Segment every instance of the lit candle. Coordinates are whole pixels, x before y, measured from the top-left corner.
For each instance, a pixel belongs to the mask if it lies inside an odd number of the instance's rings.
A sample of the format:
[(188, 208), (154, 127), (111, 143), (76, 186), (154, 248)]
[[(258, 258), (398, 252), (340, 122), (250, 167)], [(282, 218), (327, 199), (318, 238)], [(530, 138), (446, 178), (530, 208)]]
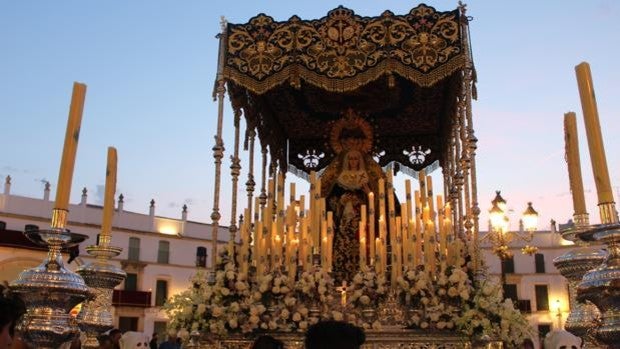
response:
[(564, 114), (565, 149), (569, 175), (570, 187), (572, 195), (574, 211), (574, 215), (581, 215), (587, 213), (582, 178), (580, 163), (580, 159), (578, 137), (576, 121), (576, 117), (574, 112), (569, 112)]
[(435, 211), (433, 195), (433, 189), (432, 178), (429, 174), (426, 178), (427, 199), (427, 203), (429, 206), (430, 217), (433, 221), (435, 218)]
[(381, 259), (381, 255), (380, 251), (382, 250), (381, 245), (381, 239), (376, 237), (375, 242), (375, 250), (377, 253), (375, 257), (375, 272), (379, 275), (383, 275), (384, 270), (383, 269), (381, 263), (382, 265)]
[(445, 227), (444, 225), (445, 221), (444, 217), (445, 211), (443, 207), (443, 198), (441, 195), (437, 195), (437, 199), (438, 217), (437, 221), (439, 233), (439, 244), (440, 258), (446, 255), (445, 251), (447, 247), (446, 242), (447, 242), (446, 237)]
[(367, 264), (366, 259), (366, 237), (365, 226), (360, 222), (359, 228), (360, 232), (359, 246), (360, 260), (360, 269), (362, 269)]
[(333, 238), (334, 234), (333, 227), (333, 212), (329, 211), (328, 213), (327, 211), (327, 235), (328, 239), (327, 248), (328, 254), (327, 252), (328, 264), (328, 270), (330, 271), (332, 270), (333, 262)]
[(73, 91), (63, 149), (59, 173), (55, 205), (55, 209), (68, 210), (69, 200), (75, 161), (82, 117), (86, 90), (86, 85), (75, 82), (73, 86)]
[(585, 123), (586, 132), (594, 177), (597, 190), (598, 201), (602, 223), (613, 223), (618, 221), (616, 212), (610, 212), (608, 205), (614, 203), (606, 159), (599, 119), (590, 68), (588, 63), (583, 62), (575, 67), (577, 79)]
[(420, 202), (423, 208), (426, 204), (426, 198), (427, 194), (426, 185), (425, 180), (426, 182), (426, 175), (424, 170), (420, 170), (418, 174), (419, 184)]
[(296, 184), (295, 182), (291, 182), (290, 185), (290, 190), (289, 196), (290, 200), (290, 204), (292, 204), (295, 202), (296, 192)]
[(379, 217), (385, 217), (386, 212), (385, 211), (385, 188), (384, 181), (383, 179), (379, 179), (378, 183), (379, 187), (379, 199), (378, 197), (379, 203)]
[(368, 203), (369, 207), (368, 211), (369, 223), (369, 234), (370, 256), (371, 259), (375, 258), (376, 253), (374, 241), (375, 241), (375, 217), (374, 206), (375, 208), (374, 201), (374, 193), (370, 192), (368, 195)]
[(434, 274), (436, 269), (435, 246), (435, 240), (434, 236), (435, 230), (434, 223), (430, 220), (428, 220), (426, 225), (425, 236), (425, 265), (427, 266), (426, 270), (429, 270), (431, 276)]
[(419, 191), (414, 191), (415, 205), (415, 251), (414, 258), (416, 267), (422, 263), (422, 236), (421, 236), (423, 228), (422, 226), (423, 222), (421, 215), (421, 200)]
[(116, 189), (117, 167), (117, 150), (113, 147), (108, 147), (107, 152), (107, 161), (106, 176), (105, 189), (103, 213), (101, 232), (99, 239), (99, 244), (102, 246), (108, 246), (111, 241), (111, 230), (114, 211), (114, 198)]

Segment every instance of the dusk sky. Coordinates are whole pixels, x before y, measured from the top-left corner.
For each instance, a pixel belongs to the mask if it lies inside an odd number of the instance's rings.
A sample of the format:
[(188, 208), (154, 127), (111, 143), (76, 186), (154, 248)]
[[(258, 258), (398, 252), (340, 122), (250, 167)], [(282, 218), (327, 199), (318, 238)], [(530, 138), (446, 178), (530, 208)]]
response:
[[(157, 201), (156, 215), (179, 217), (183, 203), (189, 206), (189, 220), (211, 222), (214, 167), (212, 154), (218, 105), (211, 98), (216, 66), (220, 15), (234, 23), (244, 22), (262, 11), (281, 21), (295, 14), (305, 19), (319, 18), (341, 4), (364, 16), (375, 16), (388, 9), (397, 14), (407, 13), (417, 2), (362, 0), (334, 1), (58, 1), (4, 1), (0, 6), (0, 128), (1, 135), (0, 178), (12, 175), (12, 194), (41, 198), (45, 179), (51, 182), (54, 197), (73, 81), (84, 82), (88, 87), (71, 197), (71, 203), (79, 203), (82, 187), (88, 188), (90, 203), (101, 204), (105, 177), (106, 147), (112, 145), (118, 148), (118, 193), (125, 194), (125, 209), (146, 214), (151, 197)], [(479, 140), (477, 156), (479, 202), (484, 213), (480, 228), (486, 229), (486, 212), (497, 188), (515, 212), (511, 215), (512, 229), (529, 200), (541, 214), (539, 227), (546, 229), (551, 218), (563, 224), (573, 213), (564, 153), (563, 113), (577, 111), (583, 179), (592, 223), (599, 220), (574, 66), (585, 60), (591, 65), (610, 174), (616, 200), (620, 191), (620, 136), (620, 117), (619, 63), (620, 3), (612, 0), (574, 1), (472, 1), (468, 2), (468, 14), (474, 18), (470, 25), (479, 99), (473, 102), (475, 130)], [(232, 150), (232, 114), (227, 102), (225, 129), (226, 152), (222, 194), (222, 224), (229, 223), (230, 173), (228, 160)], [(440, 11), (456, 9), (457, 1), (427, 1)], [(240, 186), (241, 202), (245, 202), (245, 186)], [(440, 183), (440, 171), (435, 172), (434, 183)], [(239, 183), (246, 180), (245, 171)]]

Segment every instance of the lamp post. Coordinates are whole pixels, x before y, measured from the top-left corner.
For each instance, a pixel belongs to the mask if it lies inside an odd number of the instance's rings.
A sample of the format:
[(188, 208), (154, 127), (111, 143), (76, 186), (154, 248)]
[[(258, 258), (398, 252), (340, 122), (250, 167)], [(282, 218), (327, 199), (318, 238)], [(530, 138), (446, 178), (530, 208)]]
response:
[[(506, 201), (501, 195), (500, 191), (496, 191), (496, 196), (491, 202), (492, 205), (489, 214), (492, 229), (483, 239), (488, 239), (493, 247), (493, 253), (497, 255), (500, 260), (501, 274), (501, 283), (504, 288), (506, 284), (506, 278), (505, 261), (512, 257), (512, 253), (509, 250), (509, 245), (515, 238), (527, 242), (533, 241), (533, 232), (537, 230), (538, 212), (532, 207), (532, 203), (528, 201), (528, 206), (524, 212), (520, 221), (521, 231), (510, 231), (509, 226), (509, 218), (507, 214), (507, 208)], [(525, 245), (527, 246), (521, 250), (525, 254), (532, 254), (536, 252), (538, 248)]]

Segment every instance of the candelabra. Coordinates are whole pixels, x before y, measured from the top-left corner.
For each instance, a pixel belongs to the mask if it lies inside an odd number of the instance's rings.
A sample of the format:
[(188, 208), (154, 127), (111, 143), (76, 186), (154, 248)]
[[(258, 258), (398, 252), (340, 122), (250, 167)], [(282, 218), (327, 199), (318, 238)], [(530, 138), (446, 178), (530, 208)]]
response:
[(86, 301), (77, 317), (80, 329), (86, 333), (87, 339), (82, 345), (83, 348), (98, 348), (99, 344), (97, 340), (98, 335), (113, 328), (113, 319), (111, 311), (112, 294), (114, 287), (121, 283), (126, 277), (126, 273), (117, 267), (108, 263), (109, 258), (118, 256), (123, 248), (109, 246), (109, 236), (101, 236), (100, 239), (106, 239), (106, 241), (99, 241), (99, 244), (87, 247), (86, 250), (89, 254), (95, 257), (95, 261), (79, 268), (76, 272), (81, 275), (86, 283), (94, 294), (93, 298)]
[(562, 275), (568, 280), (569, 286), (570, 312), (565, 324), (565, 329), (578, 337), (586, 338), (594, 328), (600, 317), (600, 313), (596, 307), (589, 301), (582, 302), (577, 300), (577, 287), (586, 273), (600, 265), (605, 258), (606, 254), (604, 251), (588, 246), (587, 242), (583, 241), (578, 238), (579, 234), (587, 230), (587, 217), (580, 218), (575, 216), (576, 226), (561, 232), (563, 238), (576, 243), (578, 247), (571, 251), (554, 259), (553, 263)]
[[(612, 222), (592, 226), (580, 233), (579, 237), (583, 240), (590, 241), (594, 240), (606, 244), (608, 251), (608, 256), (601, 265), (586, 273), (577, 288), (577, 299), (581, 301), (589, 301), (596, 305), (601, 313), (601, 323), (596, 329), (595, 336), (601, 342), (614, 349), (620, 348), (620, 225), (616, 217)], [(611, 212), (616, 212), (614, 207)]]
[(58, 348), (62, 343), (73, 340), (79, 333), (77, 322), (70, 316), (70, 310), (91, 295), (89, 290), (84, 281), (79, 275), (65, 268), (62, 258), (61, 249), (75, 246), (86, 239), (86, 235), (72, 233), (65, 229), (68, 211), (61, 209), (54, 209), (52, 213), (52, 221), (50, 230), (30, 231), (23, 233), (33, 242), (48, 247), (48, 254), (46, 259), (37, 267), (23, 271), (10, 285), (14, 292), (18, 293), (26, 305), (27, 311), (19, 327), (23, 333), (22, 338), (31, 346), (37, 348)]

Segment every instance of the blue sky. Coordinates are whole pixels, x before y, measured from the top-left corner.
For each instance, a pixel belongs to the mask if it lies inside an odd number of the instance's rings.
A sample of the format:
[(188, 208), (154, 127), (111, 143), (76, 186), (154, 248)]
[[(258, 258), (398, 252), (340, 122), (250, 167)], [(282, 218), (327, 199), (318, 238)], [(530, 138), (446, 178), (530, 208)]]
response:
[[(44, 180), (49, 180), (55, 188), (73, 80), (84, 82), (88, 87), (71, 202), (78, 202), (82, 187), (89, 188), (89, 202), (97, 202), (104, 183), (106, 147), (113, 144), (119, 150), (118, 191), (126, 196), (126, 209), (146, 213), (151, 197), (157, 201), (157, 215), (180, 217), (181, 206), (187, 202), (192, 220), (207, 221), (212, 209), (213, 163), (212, 150), (217, 108), (211, 97), (217, 58), (217, 35), (221, 14), (231, 22), (244, 22), (261, 11), (283, 21), (296, 14), (305, 19), (321, 17), (341, 3), (362, 15), (377, 15), (387, 8), (401, 15), (417, 4), (409, 1), (190, 1), (58, 1), (8, 1), (0, 3), (0, 127), (3, 143), (0, 159), (0, 177), (13, 176), (13, 194), (41, 197)], [(619, 61), (620, 53), (616, 37), (620, 30), (620, 4), (611, 0), (581, 1), (527, 1), (513, 2), (476, 0), (468, 3), (474, 57), (478, 75), (479, 100), (473, 105), (478, 149), (478, 189), (481, 208), (486, 211), (496, 189), (500, 189), (517, 216), (531, 199), (546, 223), (551, 217), (562, 223), (573, 215), (563, 154), (563, 112), (577, 111), (584, 181), (591, 220), (597, 221), (596, 200), (573, 66), (584, 60), (591, 64), (612, 184), (620, 186), (619, 140), (613, 139), (620, 129)], [(232, 145), (232, 119), (229, 109), (224, 132), (229, 156)], [(456, 1), (427, 1), (439, 10), (451, 10), (457, 6)], [(229, 203), (223, 202), (223, 224), (229, 220)], [(230, 186), (224, 185), (222, 198), (230, 198)], [(228, 162), (222, 168), (228, 183)]]

